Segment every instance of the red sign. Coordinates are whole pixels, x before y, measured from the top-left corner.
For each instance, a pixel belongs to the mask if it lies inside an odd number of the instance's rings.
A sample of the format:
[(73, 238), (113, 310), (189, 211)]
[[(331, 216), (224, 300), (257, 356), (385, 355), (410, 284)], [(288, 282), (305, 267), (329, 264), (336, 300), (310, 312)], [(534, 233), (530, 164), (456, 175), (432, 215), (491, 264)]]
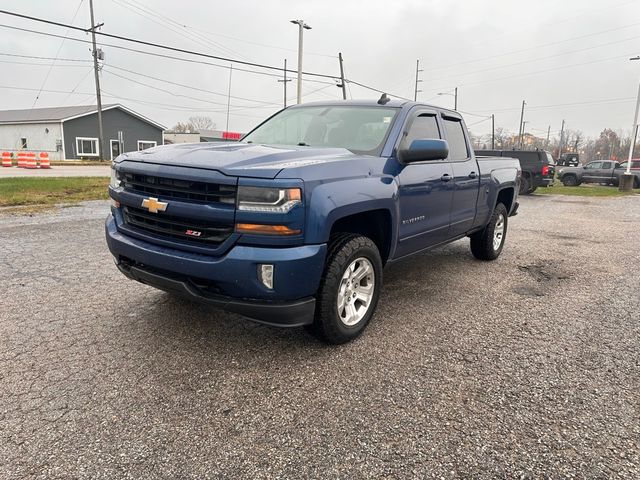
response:
[(241, 138), (242, 134), (237, 132), (222, 131), (222, 138), (226, 140), (238, 140)]

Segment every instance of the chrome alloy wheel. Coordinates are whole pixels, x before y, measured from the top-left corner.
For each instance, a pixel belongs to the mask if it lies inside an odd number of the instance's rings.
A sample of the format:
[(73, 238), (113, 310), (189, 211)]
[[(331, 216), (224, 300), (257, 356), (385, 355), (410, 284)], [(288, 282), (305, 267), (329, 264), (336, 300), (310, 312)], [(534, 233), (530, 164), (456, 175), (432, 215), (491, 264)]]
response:
[(493, 248), (496, 252), (500, 247), (503, 241), (505, 226), (505, 221), (504, 217), (501, 213), (497, 219), (494, 229)]
[(364, 257), (360, 257), (353, 261), (347, 268), (344, 273), (338, 290), (337, 303), (338, 315), (345, 326), (352, 326), (360, 322), (364, 317), (370, 308), (373, 297), (375, 284), (375, 273), (372, 263)]

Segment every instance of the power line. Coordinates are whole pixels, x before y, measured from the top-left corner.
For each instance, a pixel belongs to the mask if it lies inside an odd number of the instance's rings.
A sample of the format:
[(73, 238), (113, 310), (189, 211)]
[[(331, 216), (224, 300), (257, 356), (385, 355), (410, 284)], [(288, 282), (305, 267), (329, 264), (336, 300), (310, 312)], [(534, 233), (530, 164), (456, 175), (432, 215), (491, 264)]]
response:
[[(592, 105), (598, 105), (612, 103), (616, 103), (627, 102), (636, 98), (634, 97), (617, 97), (619, 98), (604, 99), (580, 102), (575, 102), (554, 104), (534, 106), (528, 106), (528, 110), (532, 110), (552, 108), (565, 107), (575, 106)], [(510, 108), (492, 109), (491, 112), (509, 111), (520, 110), (520, 107), (508, 107)]]
[[(220, 60), (272, 70), (276, 70), (282, 73), (282, 68), (268, 65), (211, 55), (161, 44), (141, 40), (123, 36), (96, 31), (95, 33), (107, 37), (167, 50)], [(49, 20), (4, 10), (0, 10), (1, 13), (39, 22), (73, 29), (87, 33), (91, 29), (86, 29)], [(338, 76), (309, 72), (301, 72), (305, 75), (337, 80)], [(389, 93), (351, 80), (346, 80), (364, 88), (382, 93)], [(408, 100), (406, 98), (396, 95), (391, 95), (397, 98)], [(293, 73), (293, 70), (287, 71)]]
[(568, 42), (576, 40), (590, 37), (621, 30), (622, 29), (634, 27), (640, 25), (640, 22), (618, 27), (569, 38), (557, 41), (533, 46), (522, 49), (509, 51), (504, 53), (492, 55), (452, 64), (441, 66), (439, 64), (438, 69), (440, 70), (468, 64), (482, 62), (487, 60), (524, 52)]
[[(7, 60), (0, 60), (0, 63), (7, 64), (24, 65), (35, 66), (52, 67), (52, 65), (47, 63), (28, 62), (24, 62)], [(55, 67), (78, 67), (82, 68), (87, 66), (86, 65), (70, 64), (56, 64)]]
[[(633, 52), (622, 55), (618, 55), (606, 58), (566, 65), (545, 69), (537, 70), (533, 72), (529, 72), (484, 80), (476, 82), (466, 83), (458, 83), (457, 86), (472, 86), (495, 82), (514, 78), (534, 76), (543, 73), (586, 65), (620, 59), (621, 58), (626, 58), (635, 53)], [(451, 88), (449, 85), (432, 90), (437, 91), (441, 91), (442, 89)]]
[[(230, 67), (227, 65), (223, 65), (202, 60), (198, 60), (143, 50), (102, 42), (101, 45), (103, 46), (160, 58), (175, 60), (184, 62), (211, 66), (228, 70)], [(57, 34), (3, 24), (0, 24), (0, 27), (56, 38), (65, 38)], [(280, 75), (268, 72), (264, 72), (239, 68), (234, 67), (234, 71), (239, 71), (266, 76), (280, 78)], [(318, 83), (329, 85), (335, 85), (335, 83), (310, 78), (305, 81), (309, 82)], [(70, 37), (68, 40), (91, 45), (91, 41)]]
[(55, 60), (62, 61), (75, 62), (92, 63), (92, 60), (78, 59), (64, 58), (50, 57), (42, 56), (26, 55), (6, 53), (0, 53), (0, 56), (5, 56), (23, 58), (35, 59), (48, 60)]
[[(216, 105), (225, 106), (227, 105), (226, 101), (225, 103), (213, 101), (181, 94), (139, 81), (125, 76), (111, 71), (107, 68), (103, 68), (103, 71), (109, 74), (114, 76), (131, 82), (139, 85), (169, 94), (173, 96), (180, 97), (196, 101)], [(251, 108), (256, 108), (256, 105), (242, 105), (242, 107)], [(271, 103), (272, 106), (277, 106), (280, 104)]]
[[(116, 3), (120, 4), (125, 3), (132, 7), (143, 11), (145, 15), (150, 15), (160, 19), (164, 22), (169, 22), (182, 29), (194, 31), (193, 35), (197, 35), (201, 38), (211, 40), (206, 36), (216, 36), (225, 38), (252, 45), (286, 51), (297, 52), (297, 50), (288, 48), (265, 44), (264, 43), (254, 42), (231, 36), (207, 31), (188, 25), (178, 22), (171, 18), (156, 12), (151, 8), (136, 0), (112, 0)], [(325, 54), (319, 53), (309, 52), (305, 50), (305, 55), (309, 55), (320, 56), (330, 58), (338, 58), (334, 55)], [(226, 47), (222, 47), (231, 52), (238, 53)]]
[(386, 91), (381, 90), (374, 87), (368, 86), (359, 82), (353, 80), (347, 79), (344, 80), (348, 83), (347, 84), (351, 83), (353, 84), (369, 90), (374, 91), (378, 93), (386, 93), (391, 96), (404, 100), (408, 101), (412, 101), (413, 100), (398, 95), (394, 95)]
[[(54, 65), (55, 64), (66, 39), (69, 33), (70, 29), (67, 29), (63, 39), (58, 48), (54, 59), (51, 63), (47, 72), (41, 85), (40, 91), (37, 93), (32, 105), (31, 108), (34, 108), (39, 98), (41, 91), (44, 87), (48, 79)], [(70, 23), (73, 23), (81, 7), (84, 0), (80, 0), (79, 4), (75, 11)]]
[[(108, 65), (107, 68), (113, 68), (147, 78), (159, 81), (176, 86), (178, 86), (205, 93), (221, 96), (226, 98), (228, 96), (226, 94), (193, 86), (175, 82), (145, 74), (113, 65)], [(263, 104), (274, 105), (280, 105), (273, 102), (267, 102), (259, 100), (244, 97), (234, 96), (232, 94), (231, 98), (249, 101)], [(328, 82), (327, 81), (328, 85), (334, 85)]]
[(501, 65), (485, 68), (479, 70), (469, 71), (463, 73), (435, 78), (431, 79), (435, 81), (453, 77), (456, 78), (463, 76), (467, 76), (503, 68), (505, 68), (527, 64), (527, 65), (537, 61), (560, 57), (566, 55), (573, 54), (615, 44), (622, 43), (640, 38), (640, 35), (619, 40), (605, 43), (570, 51), (563, 52), (556, 54), (543, 57), (540, 57), (512, 63)]
[[(119, 35), (112, 34), (96, 30), (96, 34), (115, 39), (166, 50), (207, 58), (219, 60), (272, 70), (276, 70), (281, 73), (283, 68), (263, 64), (213, 55), (180, 48)], [(92, 30), (75, 26), (31, 16), (8, 11), (0, 9), (0, 13), (16, 17), (56, 26), (67, 28), (87, 33)], [(337, 75), (330, 75), (311, 72), (301, 72), (305, 75), (333, 79), (337, 79)]]

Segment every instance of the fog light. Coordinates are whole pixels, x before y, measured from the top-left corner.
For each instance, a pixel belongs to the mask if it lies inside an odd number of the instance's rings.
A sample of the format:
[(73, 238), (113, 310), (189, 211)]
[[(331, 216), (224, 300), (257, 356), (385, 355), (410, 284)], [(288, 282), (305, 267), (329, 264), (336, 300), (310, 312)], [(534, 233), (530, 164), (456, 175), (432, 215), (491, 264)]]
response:
[(263, 285), (269, 289), (273, 289), (273, 284), (274, 264), (258, 264), (258, 276)]

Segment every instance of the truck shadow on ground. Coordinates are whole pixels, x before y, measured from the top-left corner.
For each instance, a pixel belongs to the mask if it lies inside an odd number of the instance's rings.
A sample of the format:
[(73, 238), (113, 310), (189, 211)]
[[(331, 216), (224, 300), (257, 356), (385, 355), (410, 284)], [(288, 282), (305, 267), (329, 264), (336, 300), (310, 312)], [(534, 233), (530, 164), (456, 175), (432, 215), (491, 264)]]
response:
[[(324, 350), (328, 347), (302, 328), (285, 329), (260, 324), (230, 313), (163, 292), (150, 290), (149, 308), (136, 318), (149, 330), (148, 342), (162, 342), (170, 336), (172, 342), (178, 342), (188, 349), (189, 345), (205, 343), (210, 349), (236, 349), (240, 351), (253, 351), (270, 347), (285, 348), (291, 350)], [(389, 320), (389, 313), (401, 311), (406, 301), (417, 296), (421, 298), (423, 308), (429, 309), (429, 302), (437, 302), (435, 293), (446, 290), (446, 277), (441, 272), (462, 271), (470, 264), (478, 263), (470, 254), (467, 242), (462, 241), (428, 252), (415, 255), (408, 259), (387, 266), (384, 271), (384, 284), (377, 310), (371, 324), (362, 337), (376, 341), (375, 337), (381, 333), (374, 325), (383, 324)]]

